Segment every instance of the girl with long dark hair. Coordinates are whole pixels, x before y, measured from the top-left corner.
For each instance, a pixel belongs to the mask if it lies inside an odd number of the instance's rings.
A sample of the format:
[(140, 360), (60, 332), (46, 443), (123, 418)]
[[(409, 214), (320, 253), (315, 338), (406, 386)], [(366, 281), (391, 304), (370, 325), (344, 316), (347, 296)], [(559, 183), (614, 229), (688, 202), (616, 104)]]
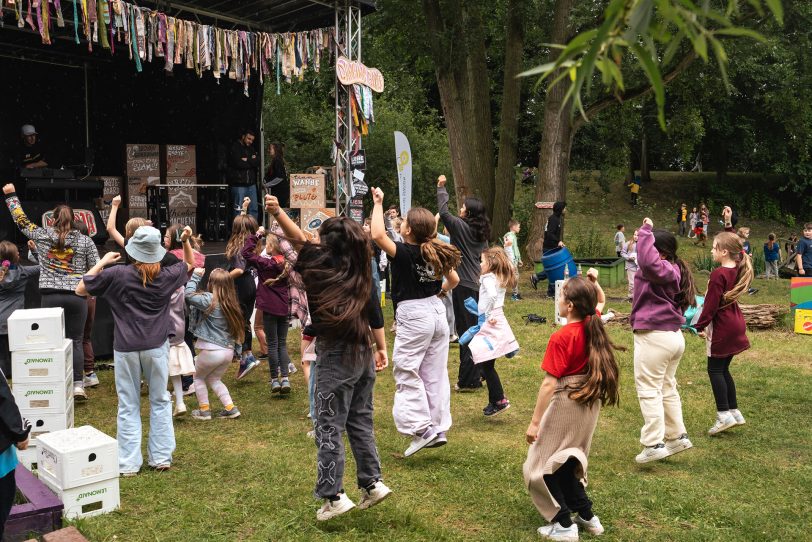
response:
[[(491, 226), (483, 203), (479, 198), (471, 197), (466, 198), (459, 210), (459, 216), (455, 216), (448, 211), (449, 195), (445, 188), (446, 177), (442, 175), (438, 178), (437, 189), (437, 200), (440, 217), (448, 232), (452, 244), (460, 251), (461, 259), (457, 272), (459, 276), (459, 284), (455, 287), (452, 298), (455, 318), (456, 335), (460, 336), (477, 323), (477, 316), (468, 312), (464, 305), (465, 300), (470, 297), (478, 301), (479, 291), (480, 261), (482, 252), (488, 248), (491, 231)], [(474, 365), (470, 349), (464, 345), (459, 345), (460, 361), (458, 379), (455, 388), (459, 391), (472, 391), (482, 387), (480, 369)]]
[[(264, 207), (291, 240), (303, 244), (295, 265), (307, 293), (312, 324), (305, 328), (304, 334), (316, 338), (315, 438), (317, 449), (317, 478), (315, 494), (325, 502), (316, 514), (317, 520), (328, 520), (355, 508), (355, 503), (344, 493), (343, 482), (345, 459), (343, 434), (346, 430), (357, 467), (357, 481), (362, 493), (358, 508), (365, 509), (378, 503), (390, 494), (391, 490), (383, 483), (373, 427), (373, 390), (376, 372), (389, 365), (380, 302), (375, 296), (371, 278), (371, 245), (360, 224), (347, 217), (328, 218), (319, 229), (319, 243), (309, 242), (304, 234), (280, 207), (276, 197), (267, 194)], [(371, 334), (375, 344), (374, 353), (370, 345)]]
[[(601, 406), (618, 404), (619, 398), (619, 368), (614, 356), (614, 350), (624, 350), (611, 342), (596, 309), (598, 302), (598, 287), (584, 277), (573, 277), (565, 282), (559, 301), (558, 311), (567, 318), (567, 324), (550, 337), (541, 367), (546, 373), (540, 388), (531, 422), (526, 432), (526, 440), (531, 445), (523, 468), (524, 478), (532, 500), (540, 513), (550, 524), (539, 528), (538, 532), (542, 537), (554, 540), (578, 540), (579, 526), (591, 534), (600, 535), (605, 531), (598, 518), (592, 511), (592, 504), (585, 491), (588, 457)], [(577, 511), (574, 521), (570, 516)]]
[(696, 306), (696, 290), (690, 269), (684, 261), (677, 256), (677, 239), (671, 232), (653, 229), (653, 222), (647, 217), (638, 231), (637, 255), (638, 269), (635, 276), (635, 284), (630, 321), (634, 334), (634, 374), (638, 398), (644, 421), (640, 441), (644, 448), (635, 458), (639, 464), (661, 459), (691, 448), (692, 444), (688, 438), (683, 420), (681, 400), (677, 389), (676, 372), (685, 348), (685, 341), (680, 328), (685, 320), (683, 315), (688, 306)]
[(60, 307), (64, 309), (65, 334), (73, 343), (73, 363), (74, 399), (86, 400), (87, 396), (84, 390), (84, 352), (83, 347), (84, 327), (87, 316), (87, 301), (84, 296), (76, 295), (75, 290), (83, 275), (100, 261), (98, 251), (92, 240), (75, 229), (74, 224), (74, 212), (68, 205), (62, 204), (56, 206), (53, 211), (53, 226), (40, 227), (29, 220), (22, 208), (13, 184), (6, 184), (3, 189), (11, 216), (23, 234), (35, 242), (39, 256), (40, 274), (39, 283), (42, 307)]

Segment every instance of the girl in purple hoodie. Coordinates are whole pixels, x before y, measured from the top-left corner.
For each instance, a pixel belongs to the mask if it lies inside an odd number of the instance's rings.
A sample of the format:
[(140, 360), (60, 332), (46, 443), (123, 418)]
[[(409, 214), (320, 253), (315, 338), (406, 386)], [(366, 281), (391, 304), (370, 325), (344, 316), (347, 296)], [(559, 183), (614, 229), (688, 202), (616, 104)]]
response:
[(695, 297), (696, 291), (691, 273), (684, 261), (677, 256), (677, 242), (674, 235), (664, 230), (653, 230), (653, 222), (647, 217), (638, 232), (637, 255), (638, 269), (634, 277), (635, 284), (630, 322), (634, 333), (634, 374), (639, 403), (644, 420), (640, 441), (645, 449), (635, 457), (639, 464), (661, 459), (691, 448), (692, 444), (688, 438), (683, 421), (681, 402), (677, 388), (675, 375), (686, 344), (679, 327), (684, 323), (683, 313), (688, 307), (696, 304)]

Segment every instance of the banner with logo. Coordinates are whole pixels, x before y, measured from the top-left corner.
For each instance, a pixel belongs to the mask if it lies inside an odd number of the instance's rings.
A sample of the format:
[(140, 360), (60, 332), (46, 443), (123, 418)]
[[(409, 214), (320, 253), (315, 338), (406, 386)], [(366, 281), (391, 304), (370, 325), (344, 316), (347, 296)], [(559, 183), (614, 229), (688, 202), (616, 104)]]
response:
[(398, 171), (400, 206), (401, 216), (405, 216), (411, 207), (412, 191), (412, 157), (409, 143), (407, 138), (402, 132), (394, 131), (395, 142), (396, 160)]

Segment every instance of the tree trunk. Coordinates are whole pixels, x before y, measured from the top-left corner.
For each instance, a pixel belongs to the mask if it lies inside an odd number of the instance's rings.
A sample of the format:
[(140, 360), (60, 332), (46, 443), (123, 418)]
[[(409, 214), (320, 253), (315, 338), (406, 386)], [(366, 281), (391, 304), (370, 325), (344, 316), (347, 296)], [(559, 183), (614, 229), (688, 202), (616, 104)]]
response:
[(427, 23), (429, 44), (436, 67), (436, 76), (448, 135), (454, 187), (458, 202), (468, 195), (477, 195), (487, 203), (493, 200), (494, 162), (488, 79), (484, 38), (481, 18), (476, 10), (470, 11), (464, 8), (458, 0), (449, 1), (441, 8), (438, 0), (423, 0), (423, 7)]
[[(561, 81), (547, 91), (544, 108), (542, 137), (535, 194), (537, 201), (553, 202), (565, 200), (573, 131), (571, 108), (564, 101), (568, 86), (566, 81)], [(553, 24), (550, 43), (563, 44), (567, 42), (570, 30), (570, 15), (576, 0), (556, 0), (555, 4)], [(534, 208), (526, 253), (529, 259), (540, 260), (545, 225), (547, 220), (552, 213), (551, 209), (540, 209)], [(558, 53), (558, 49), (552, 49), (549, 61), (554, 61)]]
[(515, 195), (515, 175), (514, 165), (517, 159), (518, 147), (518, 129), (522, 81), (517, 77), (522, 65), (524, 37), (524, 15), (521, 0), (509, 0), (506, 21), (506, 36), (503, 91), (499, 133), (498, 161), (496, 171), (492, 215), (491, 213), (494, 235), (507, 231), (508, 222), (512, 215), (512, 208)]
[(648, 159), (648, 142), (646, 133), (644, 128), (642, 132), (640, 165), (641, 173), (641, 183), (647, 183), (651, 181)]

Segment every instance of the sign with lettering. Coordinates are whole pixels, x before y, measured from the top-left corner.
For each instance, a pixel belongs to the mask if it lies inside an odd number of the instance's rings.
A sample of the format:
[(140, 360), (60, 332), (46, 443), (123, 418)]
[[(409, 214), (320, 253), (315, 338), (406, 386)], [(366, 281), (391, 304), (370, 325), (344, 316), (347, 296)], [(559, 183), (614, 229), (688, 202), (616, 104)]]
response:
[(142, 144), (130, 144), (126, 146), (126, 168), (128, 176), (137, 176), (139, 177), (150, 176), (160, 177), (160, 150), (158, 145), (150, 144), (146, 145)]
[[(78, 209), (74, 209), (74, 220), (82, 222), (85, 224), (88, 230), (87, 236), (92, 237), (96, 235), (98, 231), (93, 212), (89, 210)], [(42, 216), (42, 224), (46, 227), (50, 227), (54, 225), (53, 211), (51, 210), (46, 212)]]
[(309, 238), (318, 231), (324, 221), (331, 217), (335, 217), (335, 210), (326, 208), (314, 209), (304, 208), (301, 212), (301, 222), (302, 228)]
[(290, 174), (290, 206), (294, 208), (299, 208), (320, 209), (326, 207), (325, 180), (325, 175), (321, 174)]
[(357, 169), (365, 172), (366, 166), (366, 159), (365, 150), (362, 149), (357, 151), (351, 155), (350, 160), (351, 165), (352, 169)]
[(369, 68), (357, 61), (351, 61), (343, 56), (339, 56), (336, 62), (336, 71), (338, 79), (344, 85), (361, 84), (366, 86), (377, 92), (383, 92), (384, 88), (384, 80), (383, 76), (379, 70), (374, 68)]

